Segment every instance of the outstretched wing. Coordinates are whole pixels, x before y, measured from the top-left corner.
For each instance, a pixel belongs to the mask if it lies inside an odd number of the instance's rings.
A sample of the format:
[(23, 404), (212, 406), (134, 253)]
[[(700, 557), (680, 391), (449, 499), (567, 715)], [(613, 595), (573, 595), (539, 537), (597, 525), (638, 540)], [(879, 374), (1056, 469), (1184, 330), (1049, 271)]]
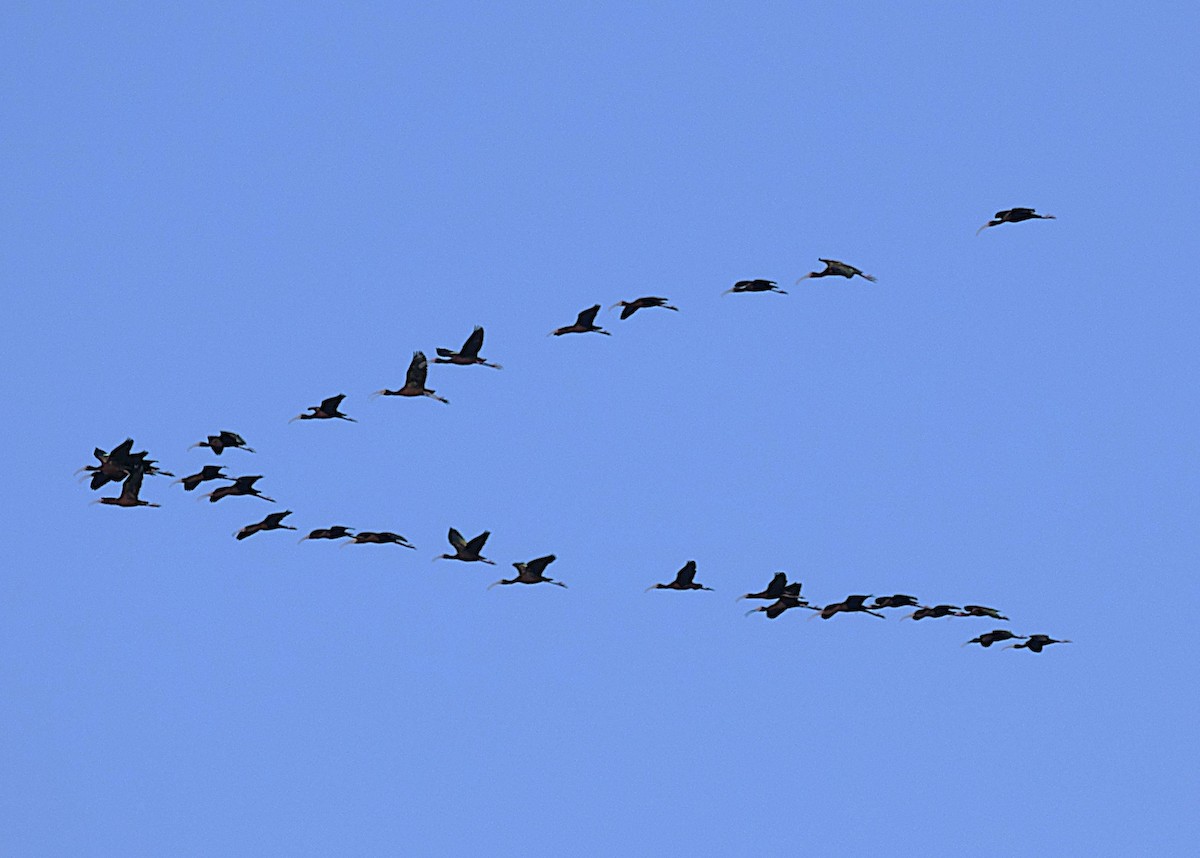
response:
[(543, 576), (546, 569), (550, 564), (556, 560), (556, 555), (552, 554), (531, 560), (524, 564), (525, 570), (539, 577)]
[(406, 387), (411, 387), (424, 390), (426, 381), (428, 369), (428, 363), (425, 355), (419, 351), (413, 352), (413, 357), (407, 372), (406, 379)]
[(674, 584), (686, 586), (691, 585), (694, 581), (695, 576), (697, 572), (697, 563), (693, 560), (689, 560), (677, 573)]
[(132, 438), (128, 438), (116, 447), (108, 454), (108, 458), (112, 463), (123, 466), (130, 464), (130, 460), (132, 448), (134, 442)]
[(286, 510), (287, 511), (275, 512), (267, 515), (263, 521), (262, 524), (274, 527), (278, 526), (286, 516), (290, 515), (292, 511)]
[(239, 434), (225, 430), (220, 431), (219, 438), (222, 443), (227, 446), (245, 446), (246, 442)]
[(484, 328), (480, 326), (476, 326), (471, 334), (466, 340), (459, 354), (465, 357), (477, 357), (479, 352), (482, 347), (484, 338)]
[(260, 475), (253, 475), (249, 476), (241, 476), (235, 479), (235, 486), (239, 489), (244, 491), (252, 489), (255, 482), (263, 477)]
[(124, 481), (120, 498), (125, 501), (137, 501), (144, 477), (144, 473), (140, 468), (136, 468), (130, 471), (128, 478)]
[(640, 308), (639, 304), (635, 301), (627, 304), (623, 307), (620, 315), (620, 319), (623, 320), (628, 318)]
[(768, 597), (778, 598), (783, 595), (784, 591), (787, 586), (787, 577), (785, 572), (778, 572), (772, 579), (765, 591)]
[(481, 551), (488, 538), (490, 535), (490, 531), (484, 531), (465, 544), (465, 548), (467, 552), (478, 555)]
[(345, 398), (345, 394), (341, 394), (324, 399), (321, 403), (319, 407), (322, 412), (329, 413), (333, 413), (338, 411), (341, 403)]
[(598, 304), (582, 311), (578, 314), (576, 324), (585, 327), (594, 327), (596, 317), (601, 307)]
[(467, 545), (466, 541), (460, 532), (451, 526), (448, 533), (448, 539), (453, 548), (460, 552)]

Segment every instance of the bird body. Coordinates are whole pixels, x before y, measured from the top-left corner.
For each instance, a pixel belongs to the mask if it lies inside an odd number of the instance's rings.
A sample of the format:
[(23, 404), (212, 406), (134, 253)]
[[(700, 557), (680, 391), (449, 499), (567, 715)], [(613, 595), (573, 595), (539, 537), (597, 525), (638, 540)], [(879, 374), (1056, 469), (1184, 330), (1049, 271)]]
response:
[(611, 335), (610, 332), (604, 330), (595, 324), (595, 319), (602, 305), (597, 304), (580, 312), (575, 323), (571, 325), (558, 328), (551, 332), (551, 336), (560, 336), (573, 333), (584, 333), (593, 332), (605, 335)]
[(219, 487), (206, 495), (210, 502), (214, 503), (225, 497), (238, 496), (253, 496), (274, 503), (274, 499), (267, 497), (254, 487), (254, 483), (263, 477), (260, 475), (237, 477), (231, 485)]
[(1034, 634), (1026, 639), (1024, 643), (1016, 644), (1006, 648), (1025, 648), (1035, 653), (1041, 653), (1044, 647), (1053, 644), (1058, 644), (1073, 643), (1069, 640), (1056, 640), (1044, 634)]
[(797, 279), (797, 284), (806, 279), (830, 276), (840, 276), (850, 279), (856, 276), (861, 277), (871, 282), (876, 282), (877, 278), (872, 275), (866, 274), (860, 269), (838, 260), (819, 258), (820, 262), (824, 263), (826, 268), (819, 272), (810, 272)]
[(428, 362), (423, 352), (415, 351), (407, 371), (405, 384), (402, 388), (395, 390), (384, 389), (377, 391), (374, 395), (416, 397), (422, 396), (431, 398), (443, 403), (448, 403), (447, 399), (436, 395), (435, 391), (425, 387), (428, 369)]
[(339, 410), (341, 403), (345, 398), (345, 393), (324, 399), (318, 406), (311, 406), (306, 410), (312, 413), (305, 413), (295, 416), (290, 422), (297, 420), (328, 419), (342, 419), (351, 422), (358, 422)]
[(385, 531), (381, 532), (361, 531), (356, 534), (350, 535), (352, 542), (344, 543), (343, 547), (358, 544), (393, 544), (412, 549), (417, 549), (403, 536), (393, 532)]
[(810, 607), (807, 601), (800, 597), (801, 583), (795, 582), (786, 586), (778, 599), (769, 605), (756, 608), (746, 612), (745, 616), (758, 612), (764, 612), (769, 619), (775, 619), (789, 609), (800, 607)]
[(523, 563), (512, 563), (518, 573), (517, 577), (512, 579), (502, 579), (488, 586), (487, 590), (499, 585), (548, 583), (565, 588), (567, 585), (562, 582), (545, 577), (544, 572), (548, 565), (556, 560), (556, 555), (548, 555)]
[(263, 520), (256, 523), (244, 526), (235, 533), (235, 538), (240, 541), (260, 532), (278, 529), (294, 530), (298, 529), (281, 523), (286, 516), (293, 514), (291, 510), (269, 513)]
[(233, 480), (233, 478), (221, 473), (223, 466), (215, 465), (205, 465), (200, 472), (175, 480), (175, 483), (182, 483), (185, 491), (193, 491), (203, 482), (219, 479), (228, 480)]
[(870, 607), (874, 609), (910, 607), (919, 607), (918, 601), (915, 597), (905, 594), (895, 594), (890, 596), (884, 596), (876, 597), (875, 601)]
[(443, 554), (433, 559), (444, 559), (457, 560), (465, 562), (481, 562), (491, 565), (495, 565), (494, 561), (484, 558), (480, 553), (490, 534), (490, 531), (485, 531), (470, 540), (465, 540), (460, 532), (451, 527), (448, 533), (448, 541), (455, 550), (455, 554)]
[(678, 571), (674, 580), (668, 583), (659, 583), (647, 588), (646, 592), (655, 589), (690, 590), (710, 590), (712, 589), (701, 585), (694, 581), (698, 566), (694, 560), (690, 560)]
[(973, 644), (978, 643), (984, 648), (988, 648), (994, 644), (1005, 640), (1016, 639), (1023, 639), (1026, 637), (1018, 635), (1008, 630), (998, 629), (979, 636), (963, 644), (964, 647)]
[[(778, 599), (784, 595), (785, 589), (788, 585), (786, 573), (782, 572), (778, 572), (773, 577), (766, 588), (762, 591), (758, 593), (749, 593), (739, 596), (737, 600), (748, 599)], [(796, 585), (796, 592), (798, 595), (800, 589), (800, 585), (798, 581)]]
[(920, 620), (924, 618), (940, 618), (950, 616), (954, 617), (963, 616), (957, 606), (943, 604), (934, 606), (920, 606), (918, 610), (903, 619), (907, 619)]
[(216, 455), (221, 455), (225, 449), (242, 449), (251, 453), (256, 452), (247, 445), (244, 439), (236, 433), (223, 429), (218, 435), (208, 435), (206, 440), (192, 445), (189, 449), (197, 447), (207, 447)]
[(1033, 208), (1023, 207), (1015, 208), (996, 212), (994, 218), (986, 223), (977, 230), (977, 235), (985, 229), (1007, 223), (1016, 223), (1032, 219), (1057, 219), (1052, 215), (1037, 214)]
[(331, 540), (346, 538), (353, 538), (349, 527), (338, 525), (330, 527), (314, 529), (308, 534), (300, 539), (299, 542), (310, 540), (326, 539)]
[(500, 365), (488, 362), (479, 356), (479, 352), (482, 346), (484, 338), (484, 327), (476, 326), (468, 337), (461, 349), (457, 352), (446, 348), (436, 348), (437, 356), (434, 363), (462, 365), (480, 365), (502, 370)]
[(639, 310), (648, 308), (659, 307), (669, 310), (678, 311), (677, 307), (667, 304), (668, 299), (654, 296), (639, 297), (633, 301), (621, 301), (613, 305), (610, 309), (614, 309), (619, 306), (623, 308), (620, 316), (620, 320), (625, 320)]
[(116, 497), (108, 497), (97, 499), (100, 504), (124, 507), (136, 507), (140, 506), (159, 507), (160, 504), (148, 502), (140, 499), (139, 494), (143, 481), (144, 471), (140, 468), (134, 467), (129, 473), (124, 482), (120, 495)]
[(1008, 617), (1001, 615), (997, 609), (989, 607), (976, 605), (963, 605), (961, 616), (980, 617), (984, 617), (994, 619), (1000, 621), (1008, 621)]
[(778, 288), (776, 282), (764, 279), (738, 280), (733, 286), (721, 294), (740, 293), (749, 293), (773, 291), (782, 294), (788, 294), (786, 291)]
[(849, 595), (843, 601), (827, 605), (821, 608), (811, 606), (814, 610), (818, 610), (821, 618), (827, 620), (839, 613), (864, 612), (879, 618), (885, 618), (883, 615), (865, 606), (865, 601), (871, 595)]

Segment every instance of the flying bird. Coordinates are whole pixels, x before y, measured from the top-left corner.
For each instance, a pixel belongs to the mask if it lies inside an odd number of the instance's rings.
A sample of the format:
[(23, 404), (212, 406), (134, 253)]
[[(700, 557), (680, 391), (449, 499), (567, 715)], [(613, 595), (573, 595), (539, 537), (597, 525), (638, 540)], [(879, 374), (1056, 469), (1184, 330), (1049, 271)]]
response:
[(631, 302), (621, 301), (613, 305), (609, 309), (614, 309), (619, 306), (623, 308), (619, 318), (624, 321), (639, 310), (648, 308), (659, 307), (674, 311), (678, 311), (677, 307), (670, 305), (666, 303), (668, 299), (660, 297), (648, 296), (638, 298)]
[(110, 482), (124, 480), (129, 474), (129, 469), (132, 464), (131, 455), (132, 447), (134, 442), (132, 438), (127, 439), (107, 453), (98, 447), (94, 448), (93, 455), (98, 460), (98, 465), (86, 465), (75, 472), (77, 474), (86, 472), (91, 474), (90, 488), (95, 491)]
[(543, 573), (548, 566), (557, 559), (555, 555), (549, 555), (522, 563), (512, 563), (518, 573), (517, 577), (512, 579), (502, 579), (488, 586), (488, 590), (497, 585), (550, 583), (565, 588), (567, 585), (559, 581), (545, 577)]
[(783, 588), (783, 592), (776, 601), (769, 605), (756, 608), (745, 613), (747, 617), (756, 612), (764, 612), (769, 619), (775, 619), (787, 610), (799, 607), (808, 607), (808, 602), (800, 597), (801, 584), (797, 581)]
[(843, 601), (827, 605), (823, 607), (813, 606), (805, 606), (820, 613), (816, 615), (827, 620), (839, 613), (862, 612), (881, 618), (885, 618), (883, 615), (865, 606), (865, 600), (871, 597), (870, 593), (866, 595), (849, 595)]
[(410, 543), (405, 537), (397, 533), (385, 531), (379, 532), (362, 531), (356, 534), (350, 535), (352, 542), (343, 543), (343, 547), (359, 544), (394, 544), (416, 550), (415, 546)]
[(240, 541), (260, 532), (278, 529), (294, 530), (298, 529), (281, 523), (286, 516), (293, 514), (291, 510), (269, 513), (263, 520), (256, 523), (244, 526), (235, 533), (235, 538)]
[(920, 606), (918, 610), (902, 619), (912, 619), (916, 621), (926, 618), (940, 618), (949, 616), (956, 617), (963, 616), (957, 606), (943, 604), (935, 606)]
[(219, 479), (228, 480), (235, 479), (222, 473), (223, 466), (217, 465), (205, 465), (200, 472), (176, 480), (171, 484), (182, 483), (185, 491), (193, 491), (203, 482)]
[(356, 420), (339, 411), (341, 403), (345, 397), (344, 393), (324, 399), (318, 406), (311, 406), (306, 410), (313, 413), (305, 413), (295, 416), (290, 422), (297, 420), (326, 419), (332, 419), (336, 418), (346, 420), (350, 422), (357, 422)]
[(415, 397), (422, 396), (431, 398), (443, 403), (448, 403), (447, 399), (436, 395), (435, 391), (425, 387), (428, 369), (428, 362), (423, 352), (415, 350), (408, 369), (404, 386), (397, 390), (383, 389), (375, 392), (372, 396), (396, 396)]
[(242, 449), (253, 454), (254, 448), (250, 448), (242, 437), (236, 433), (223, 429), (218, 435), (208, 435), (206, 441), (197, 442), (188, 448), (205, 447), (210, 448), (215, 455), (221, 455), (225, 449)]
[(776, 282), (764, 279), (753, 279), (737, 281), (734, 286), (722, 293), (722, 295), (733, 293), (762, 292), (772, 291), (782, 294), (788, 294), (786, 291), (778, 288)]
[(455, 550), (455, 554), (443, 554), (433, 560), (442, 559), (458, 560), (465, 562), (481, 562), (491, 565), (495, 565), (494, 561), (484, 558), (480, 553), (490, 534), (490, 531), (484, 531), (469, 541), (465, 540), (460, 532), (451, 527), (448, 533), (448, 539), (451, 545)]
[(551, 332), (550, 336), (561, 336), (566, 334), (594, 332), (606, 335), (612, 335), (595, 324), (595, 319), (602, 305), (597, 304), (580, 312), (574, 324), (558, 328)]
[(503, 369), (500, 365), (488, 362), (479, 356), (479, 352), (482, 346), (484, 338), (484, 327), (476, 326), (465, 342), (460, 351), (456, 352), (446, 348), (436, 348), (437, 356), (434, 363), (462, 365), (481, 365), (497, 369)]
[(1000, 621), (1009, 621), (1008, 617), (1001, 615), (997, 609), (989, 607), (976, 605), (964, 605), (960, 616), (979, 617), (984, 617), (994, 619)]
[(345, 538), (353, 538), (349, 527), (338, 525), (327, 528), (321, 528), (315, 529), (298, 541), (314, 540), (323, 539), (333, 540)]
[(1025, 648), (1035, 653), (1040, 653), (1044, 647), (1053, 644), (1058, 644), (1073, 643), (1069, 640), (1059, 640), (1053, 639), (1044, 634), (1033, 634), (1023, 643), (1011, 645), (1005, 648)]
[(876, 597), (875, 601), (870, 607), (876, 610), (886, 608), (919, 607), (918, 601), (915, 597), (905, 594), (895, 594), (890, 596), (882, 596)]
[(876, 282), (877, 278), (873, 275), (865, 274), (862, 270), (838, 260), (819, 258), (819, 261), (825, 264), (825, 269), (819, 272), (810, 272), (797, 279), (797, 284), (806, 279), (813, 278), (820, 278), (828, 276), (840, 276), (850, 279), (855, 276), (859, 276), (871, 282)]
[[(749, 593), (739, 596), (737, 600), (748, 599), (779, 599), (784, 593), (787, 586), (787, 575), (783, 572), (777, 572), (763, 591), (756, 593)], [(800, 584), (796, 583), (796, 592), (798, 595), (800, 588)]]
[(225, 497), (236, 496), (254, 496), (274, 504), (275, 500), (261, 494), (259, 490), (254, 487), (254, 483), (263, 477), (259, 475), (237, 477), (231, 485), (220, 487), (203, 496), (208, 498), (210, 502), (214, 503)]
[(1027, 636), (1020, 636), (1008, 630), (999, 629), (979, 636), (963, 644), (963, 647), (978, 643), (983, 647), (987, 648), (994, 644), (1005, 640), (1016, 639), (1023, 639)]
[(1032, 219), (1057, 219), (1052, 215), (1037, 214), (1033, 208), (1020, 207), (996, 212), (994, 218), (986, 223), (977, 230), (977, 235), (987, 228), (996, 226), (1006, 223), (1016, 223)]
[(147, 502), (139, 498), (139, 494), (142, 484), (144, 475), (142, 469), (134, 467), (124, 481), (120, 495), (116, 497), (109, 497), (99, 498), (95, 503), (125, 507), (136, 507), (140, 506), (155, 507), (160, 507), (160, 504)]
[(689, 560), (677, 573), (676, 577), (672, 582), (655, 584), (648, 588), (645, 592), (656, 589), (687, 590), (712, 590), (695, 582), (694, 579), (697, 572), (697, 563), (693, 560)]

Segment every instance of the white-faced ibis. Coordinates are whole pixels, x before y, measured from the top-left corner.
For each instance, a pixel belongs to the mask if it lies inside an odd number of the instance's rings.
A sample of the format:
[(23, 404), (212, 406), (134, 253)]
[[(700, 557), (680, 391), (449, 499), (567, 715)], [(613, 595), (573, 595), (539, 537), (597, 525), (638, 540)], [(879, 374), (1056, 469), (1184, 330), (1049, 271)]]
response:
[(548, 566), (557, 559), (555, 555), (548, 555), (523, 563), (512, 563), (518, 573), (517, 577), (512, 579), (502, 579), (488, 586), (487, 590), (499, 585), (548, 583), (565, 588), (567, 585), (559, 581), (545, 577), (543, 573)]
[(494, 561), (484, 558), (480, 553), (490, 534), (490, 531), (485, 531), (468, 541), (455, 528), (451, 527), (448, 533), (448, 539), (451, 545), (455, 550), (455, 554), (443, 554), (433, 559), (443, 559), (457, 560), (465, 562), (481, 562), (491, 565), (495, 565)]
[(497, 369), (503, 369), (500, 365), (488, 362), (479, 356), (479, 352), (482, 346), (484, 338), (484, 328), (477, 325), (458, 352), (445, 348), (436, 348), (437, 356), (434, 363), (462, 365), (481, 365)]
[(958, 607), (952, 605), (942, 604), (934, 606), (921, 606), (913, 613), (902, 618), (907, 619), (920, 620), (926, 618), (959, 617), (963, 615)]
[(362, 531), (351, 535), (352, 542), (344, 543), (342, 547), (346, 547), (350, 545), (369, 544), (393, 544), (416, 550), (415, 546), (410, 543), (405, 537), (397, 533), (385, 531), (381, 532)]
[(840, 613), (863, 612), (879, 618), (885, 618), (883, 615), (865, 606), (865, 600), (871, 597), (871, 595), (848, 595), (843, 601), (827, 605), (823, 607), (813, 606), (806, 606), (818, 612), (819, 617), (826, 620)]
[(321, 528), (315, 529), (305, 536), (301, 538), (298, 542), (302, 542), (308, 540), (317, 540), (322, 539), (333, 540), (345, 538), (353, 538), (349, 527), (338, 525), (327, 528)]
[(706, 590), (711, 591), (712, 588), (705, 587), (695, 582), (694, 579), (697, 572), (697, 563), (693, 560), (689, 560), (677, 573), (676, 577), (672, 582), (655, 584), (648, 588), (645, 592), (656, 589), (685, 590)]
[(613, 305), (610, 309), (614, 309), (617, 307), (623, 307), (622, 311), (620, 315), (620, 320), (625, 320), (639, 310), (649, 308), (659, 307), (674, 311), (678, 311), (677, 307), (670, 305), (666, 303), (668, 299), (660, 297), (650, 296), (637, 298), (633, 302), (621, 301)]
[(876, 282), (877, 278), (873, 275), (865, 274), (862, 270), (838, 260), (819, 258), (819, 261), (825, 264), (825, 269), (819, 272), (810, 272), (797, 279), (797, 284), (806, 279), (830, 276), (840, 276), (850, 279), (855, 276), (859, 276), (871, 282)]
[(171, 484), (182, 483), (185, 491), (193, 491), (203, 482), (220, 479), (225, 480), (233, 480), (233, 478), (221, 473), (223, 466), (215, 465), (205, 465), (200, 472), (176, 480)]
[(345, 397), (344, 393), (324, 399), (318, 406), (311, 406), (306, 410), (313, 413), (304, 413), (296, 416), (289, 421), (319, 419), (342, 419), (351, 422), (358, 422), (354, 419), (339, 411), (340, 405)]
[(611, 335), (610, 332), (604, 330), (595, 324), (595, 319), (602, 305), (597, 304), (580, 312), (574, 324), (558, 328), (551, 332), (550, 336), (560, 336), (573, 333), (584, 333), (593, 332), (605, 335)]
[(895, 594), (888, 596), (882, 596), (876, 597), (875, 601), (870, 607), (875, 610), (887, 608), (920, 607), (917, 599), (913, 596), (905, 594)]
[(404, 386), (397, 390), (383, 389), (375, 392), (373, 396), (382, 396), (428, 397), (443, 403), (448, 403), (447, 399), (436, 395), (435, 391), (425, 387), (428, 369), (428, 362), (423, 352), (415, 350), (408, 369)]
[(275, 500), (261, 494), (259, 490), (254, 487), (254, 483), (263, 477), (259, 475), (237, 477), (231, 485), (220, 487), (203, 496), (208, 498), (210, 502), (214, 503), (225, 497), (236, 496), (254, 496), (274, 504)]
[(978, 617), (984, 617), (994, 619), (1000, 621), (1009, 621), (1008, 617), (1001, 615), (997, 609), (989, 607), (976, 605), (965, 605), (961, 610), (961, 616)]
[(242, 527), (235, 534), (236, 539), (240, 541), (256, 533), (278, 529), (282, 529), (294, 531), (298, 529), (281, 523), (284, 518), (292, 514), (291, 510), (269, 513), (262, 521)]
[(143, 481), (143, 472), (139, 467), (134, 467), (124, 481), (120, 495), (116, 497), (105, 497), (93, 502), (108, 505), (113, 505), (123, 507), (136, 507), (140, 506), (159, 507), (160, 504), (144, 501), (139, 498), (139, 494)]
[[(748, 599), (779, 599), (784, 593), (787, 586), (787, 575), (783, 572), (778, 572), (773, 577), (764, 591), (756, 593), (749, 593), (739, 596), (737, 600)], [(796, 593), (798, 596), (800, 589), (800, 585), (797, 581), (796, 588)]]
[(1025, 637), (1016, 634), (1008, 630), (999, 629), (979, 636), (963, 644), (963, 647), (977, 643), (986, 649), (995, 643), (1007, 640), (1014, 639), (1024, 639)]
[(252, 453), (256, 451), (250, 448), (242, 437), (236, 433), (223, 429), (218, 435), (208, 435), (206, 441), (198, 442), (192, 445), (188, 449), (199, 447), (207, 447), (216, 455), (221, 455), (225, 449), (241, 449)]
[(721, 294), (724, 295), (734, 293), (776, 292), (780, 294), (788, 294), (786, 291), (778, 288), (776, 282), (764, 279), (739, 280), (729, 289)]
[(1053, 644), (1060, 644), (1073, 643), (1069, 640), (1056, 640), (1044, 634), (1033, 634), (1023, 643), (1011, 645), (1005, 648), (1025, 648), (1036, 653), (1040, 653), (1044, 647)]
[(1052, 215), (1037, 214), (1033, 208), (1020, 207), (996, 212), (994, 218), (986, 223), (977, 230), (977, 235), (985, 229), (1007, 223), (1016, 223), (1032, 219), (1057, 219)]
[(94, 492), (109, 482), (123, 480), (128, 476), (131, 463), (131, 457), (132, 446), (134, 442), (132, 438), (128, 438), (107, 453), (98, 447), (94, 448), (93, 455), (98, 460), (98, 465), (86, 465), (75, 472), (76, 474), (83, 473), (90, 473), (90, 487)]
[(808, 607), (807, 601), (799, 597), (801, 585), (798, 581), (784, 587), (783, 592), (777, 600), (769, 605), (756, 608), (745, 613), (747, 617), (756, 612), (766, 613), (768, 619), (775, 619), (787, 610), (799, 607)]

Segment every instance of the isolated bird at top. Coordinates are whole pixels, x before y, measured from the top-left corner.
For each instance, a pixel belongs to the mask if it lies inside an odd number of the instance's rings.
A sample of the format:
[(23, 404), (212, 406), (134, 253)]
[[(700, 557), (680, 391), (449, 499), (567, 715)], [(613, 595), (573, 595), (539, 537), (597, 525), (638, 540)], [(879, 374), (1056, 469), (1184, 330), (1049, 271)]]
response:
[(580, 312), (575, 323), (571, 325), (558, 328), (551, 332), (550, 336), (561, 336), (566, 334), (595, 332), (606, 335), (611, 333), (595, 325), (595, 319), (602, 305), (597, 304)]
[(435, 391), (425, 387), (428, 369), (428, 362), (423, 352), (415, 351), (407, 371), (405, 385), (397, 390), (382, 389), (376, 392), (371, 396), (396, 396), (415, 397), (422, 396), (432, 398), (443, 403), (448, 403), (447, 399), (436, 395)]
[(621, 301), (613, 305), (610, 310), (619, 307), (623, 308), (619, 318), (623, 320), (628, 318), (641, 309), (660, 307), (669, 310), (678, 311), (677, 307), (670, 305), (666, 303), (668, 299), (660, 297), (650, 296), (637, 298), (633, 302)]
[(838, 260), (819, 258), (819, 261), (825, 264), (825, 269), (819, 272), (810, 272), (797, 279), (797, 284), (806, 279), (830, 276), (840, 276), (850, 279), (855, 276), (859, 276), (871, 282), (876, 282), (876, 277), (865, 273), (859, 269)]
[(994, 218), (986, 223), (977, 230), (977, 235), (987, 228), (996, 226), (1006, 223), (1016, 223), (1032, 219), (1056, 219), (1054, 215), (1037, 214), (1033, 208), (1020, 207), (996, 212)]
[(434, 363), (462, 365), (481, 365), (497, 369), (503, 369), (499, 364), (490, 363), (478, 355), (484, 341), (484, 327), (476, 326), (466, 340), (458, 352), (445, 348), (436, 348), (437, 356)]

